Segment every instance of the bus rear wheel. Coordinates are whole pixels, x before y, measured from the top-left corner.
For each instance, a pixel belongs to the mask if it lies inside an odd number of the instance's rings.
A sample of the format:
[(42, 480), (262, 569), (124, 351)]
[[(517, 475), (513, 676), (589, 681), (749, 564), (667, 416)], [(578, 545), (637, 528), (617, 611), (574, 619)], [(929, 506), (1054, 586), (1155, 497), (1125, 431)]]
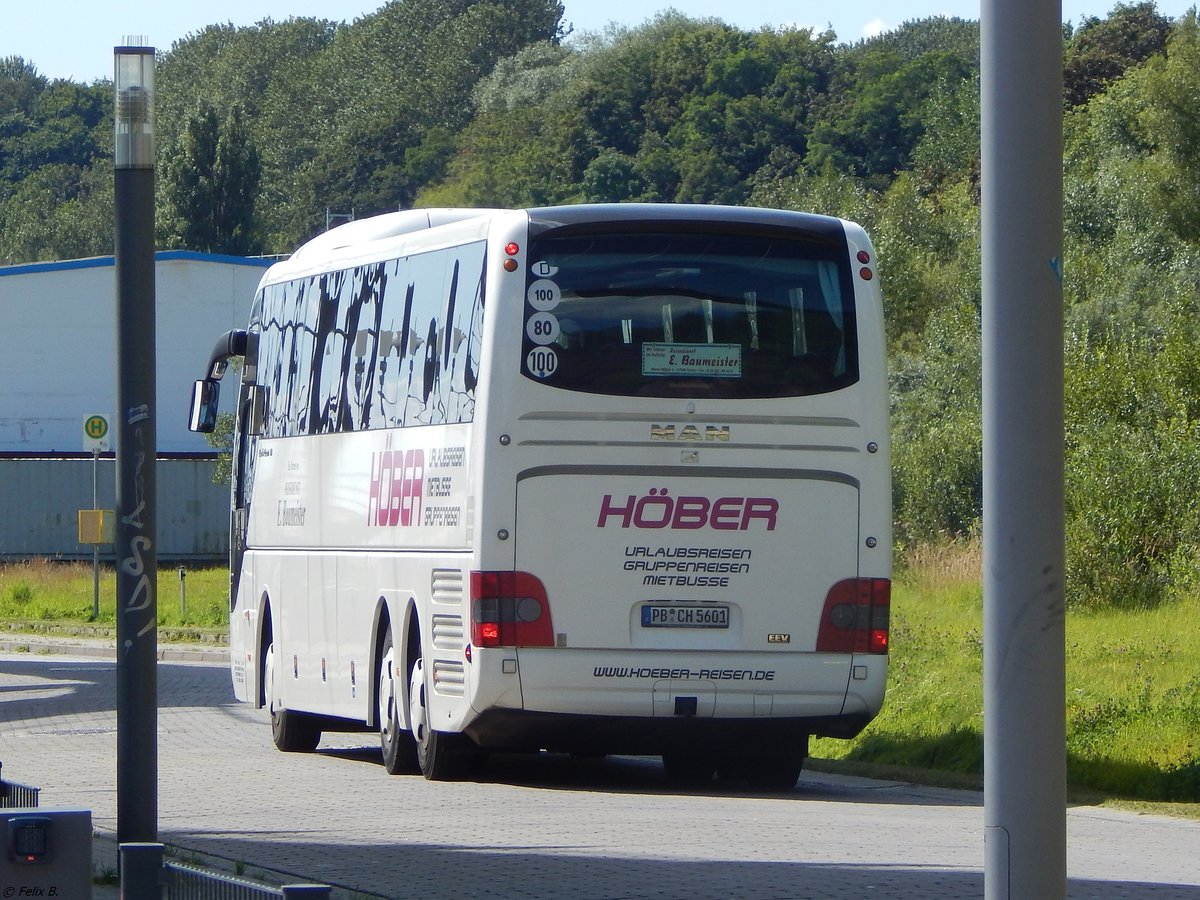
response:
[(277, 749), (286, 752), (310, 752), (316, 749), (321, 737), (321, 730), (312, 717), (287, 709), (283, 706), (278, 682), (280, 678), (274, 645), (270, 643), (264, 656), (264, 682), (266, 690), (266, 704), (269, 709), (273, 741)]
[(743, 777), (751, 788), (761, 790), (790, 790), (795, 787), (808, 754), (808, 737), (804, 736), (799, 742), (781, 741), (769, 748), (755, 747), (723, 760), (717, 771), (723, 779), (734, 780)]
[(418, 765), (425, 778), (432, 781), (459, 781), (473, 772), (485, 759), (482, 753), (465, 746), (468, 739), (461, 735), (437, 731), (432, 727), (429, 714), (428, 693), (430, 689), (423, 658), (419, 656), (412, 664), (409, 686), (410, 721)]
[(663, 752), (662, 760), (666, 777), (671, 784), (681, 787), (697, 788), (706, 786), (712, 782), (717, 766), (717, 761), (714, 755), (705, 751), (693, 748), (675, 748)]
[(378, 707), (377, 712), (384, 766), (388, 774), (412, 774), (418, 771), (415, 742), (411, 733), (401, 729), (399, 719), (399, 707), (401, 696), (397, 690), (397, 673), (396, 656), (390, 625), (381, 648), (377, 696)]
[(804, 756), (771, 755), (755, 756), (747, 768), (746, 776), (749, 787), (761, 790), (790, 790), (795, 787), (803, 768)]

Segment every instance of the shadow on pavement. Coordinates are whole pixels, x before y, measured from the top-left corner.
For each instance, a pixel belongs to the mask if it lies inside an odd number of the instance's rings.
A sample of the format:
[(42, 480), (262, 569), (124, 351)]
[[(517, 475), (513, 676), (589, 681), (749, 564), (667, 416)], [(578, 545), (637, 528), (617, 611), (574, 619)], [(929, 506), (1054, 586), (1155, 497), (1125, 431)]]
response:
[[(570, 896), (576, 900), (610, 900), (614, 898), (745, 898), (920, 898), (977, 898), (983, 895), (983, 874), (898, 864), (885, 866), (819, 862), (667, 860), (605, 856), (603, 849), (554, 846), (552, 839), (540, 847), (498, 845), (487, 849), (464, 849), (447, 842), (380, 843), (332, 847), (298, 840), (295, 833), (230, 838), (191, 833), (164, 836), (164, 840), (190, 850), (230, 860), (280, 857), (282, 843), (289, 861), (277, 872), (287, 880), (312, 880), (375, 897), (461, 900), (463, 896), (532, 900)], [(1094, 900), (1152, 897), (1161, 900), (1200, 900), (1200, 887), (1076, 879), (1069, 884), (1067, 897)], [(337, 866), (314, 871), (310, 861), (337, 859)], [(425, 821), (421, 832), (437, 832), (436, 821)]]

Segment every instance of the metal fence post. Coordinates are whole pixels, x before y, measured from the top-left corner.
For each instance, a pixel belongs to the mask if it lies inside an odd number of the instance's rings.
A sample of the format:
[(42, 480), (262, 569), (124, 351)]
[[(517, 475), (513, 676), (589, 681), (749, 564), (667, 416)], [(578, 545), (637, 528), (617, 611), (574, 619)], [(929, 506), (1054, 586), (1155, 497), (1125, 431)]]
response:
[(120, 892), (121, 900), (159, 900), (163, 897), (162, 884), (162, 869), (164, 845), (160, 843), (138, 842), (127, 842), (119, 844), (120, 880)]

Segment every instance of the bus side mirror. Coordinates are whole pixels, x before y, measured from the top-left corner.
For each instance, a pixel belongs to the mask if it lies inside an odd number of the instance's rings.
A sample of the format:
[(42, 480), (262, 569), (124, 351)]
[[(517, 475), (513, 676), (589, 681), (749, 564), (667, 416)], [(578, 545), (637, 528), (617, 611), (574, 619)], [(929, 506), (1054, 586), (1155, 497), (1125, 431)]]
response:
[(188, 428), (193, 432), (206, 433), (212, 433), (216, 426), (218, 410), (219, 390), (219, 382), (205, 379), (194, 382)]

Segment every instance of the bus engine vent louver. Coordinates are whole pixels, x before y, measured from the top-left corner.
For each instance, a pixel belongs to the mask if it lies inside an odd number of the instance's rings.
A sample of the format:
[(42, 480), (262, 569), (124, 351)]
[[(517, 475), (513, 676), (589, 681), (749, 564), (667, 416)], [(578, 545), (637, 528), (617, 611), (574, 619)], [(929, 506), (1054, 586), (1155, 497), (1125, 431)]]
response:
[(456, 569), (434, 569), (431, 576), (431, 598), (434, 603), (460, 606), (463, 596), (464, 577), (461, 571)]
[(433, 687), (437, 693), (448, 696), (461, 697), (465, 695), (465, 671), (464, 664), (460, 661), (434, 659), (433, 664)]
[(456, 651), (462, 648), (464, 641), (464, 631), (463, 620), (461, 616), (435, 613), (432, 619), (432, 645), (437, 649)]

